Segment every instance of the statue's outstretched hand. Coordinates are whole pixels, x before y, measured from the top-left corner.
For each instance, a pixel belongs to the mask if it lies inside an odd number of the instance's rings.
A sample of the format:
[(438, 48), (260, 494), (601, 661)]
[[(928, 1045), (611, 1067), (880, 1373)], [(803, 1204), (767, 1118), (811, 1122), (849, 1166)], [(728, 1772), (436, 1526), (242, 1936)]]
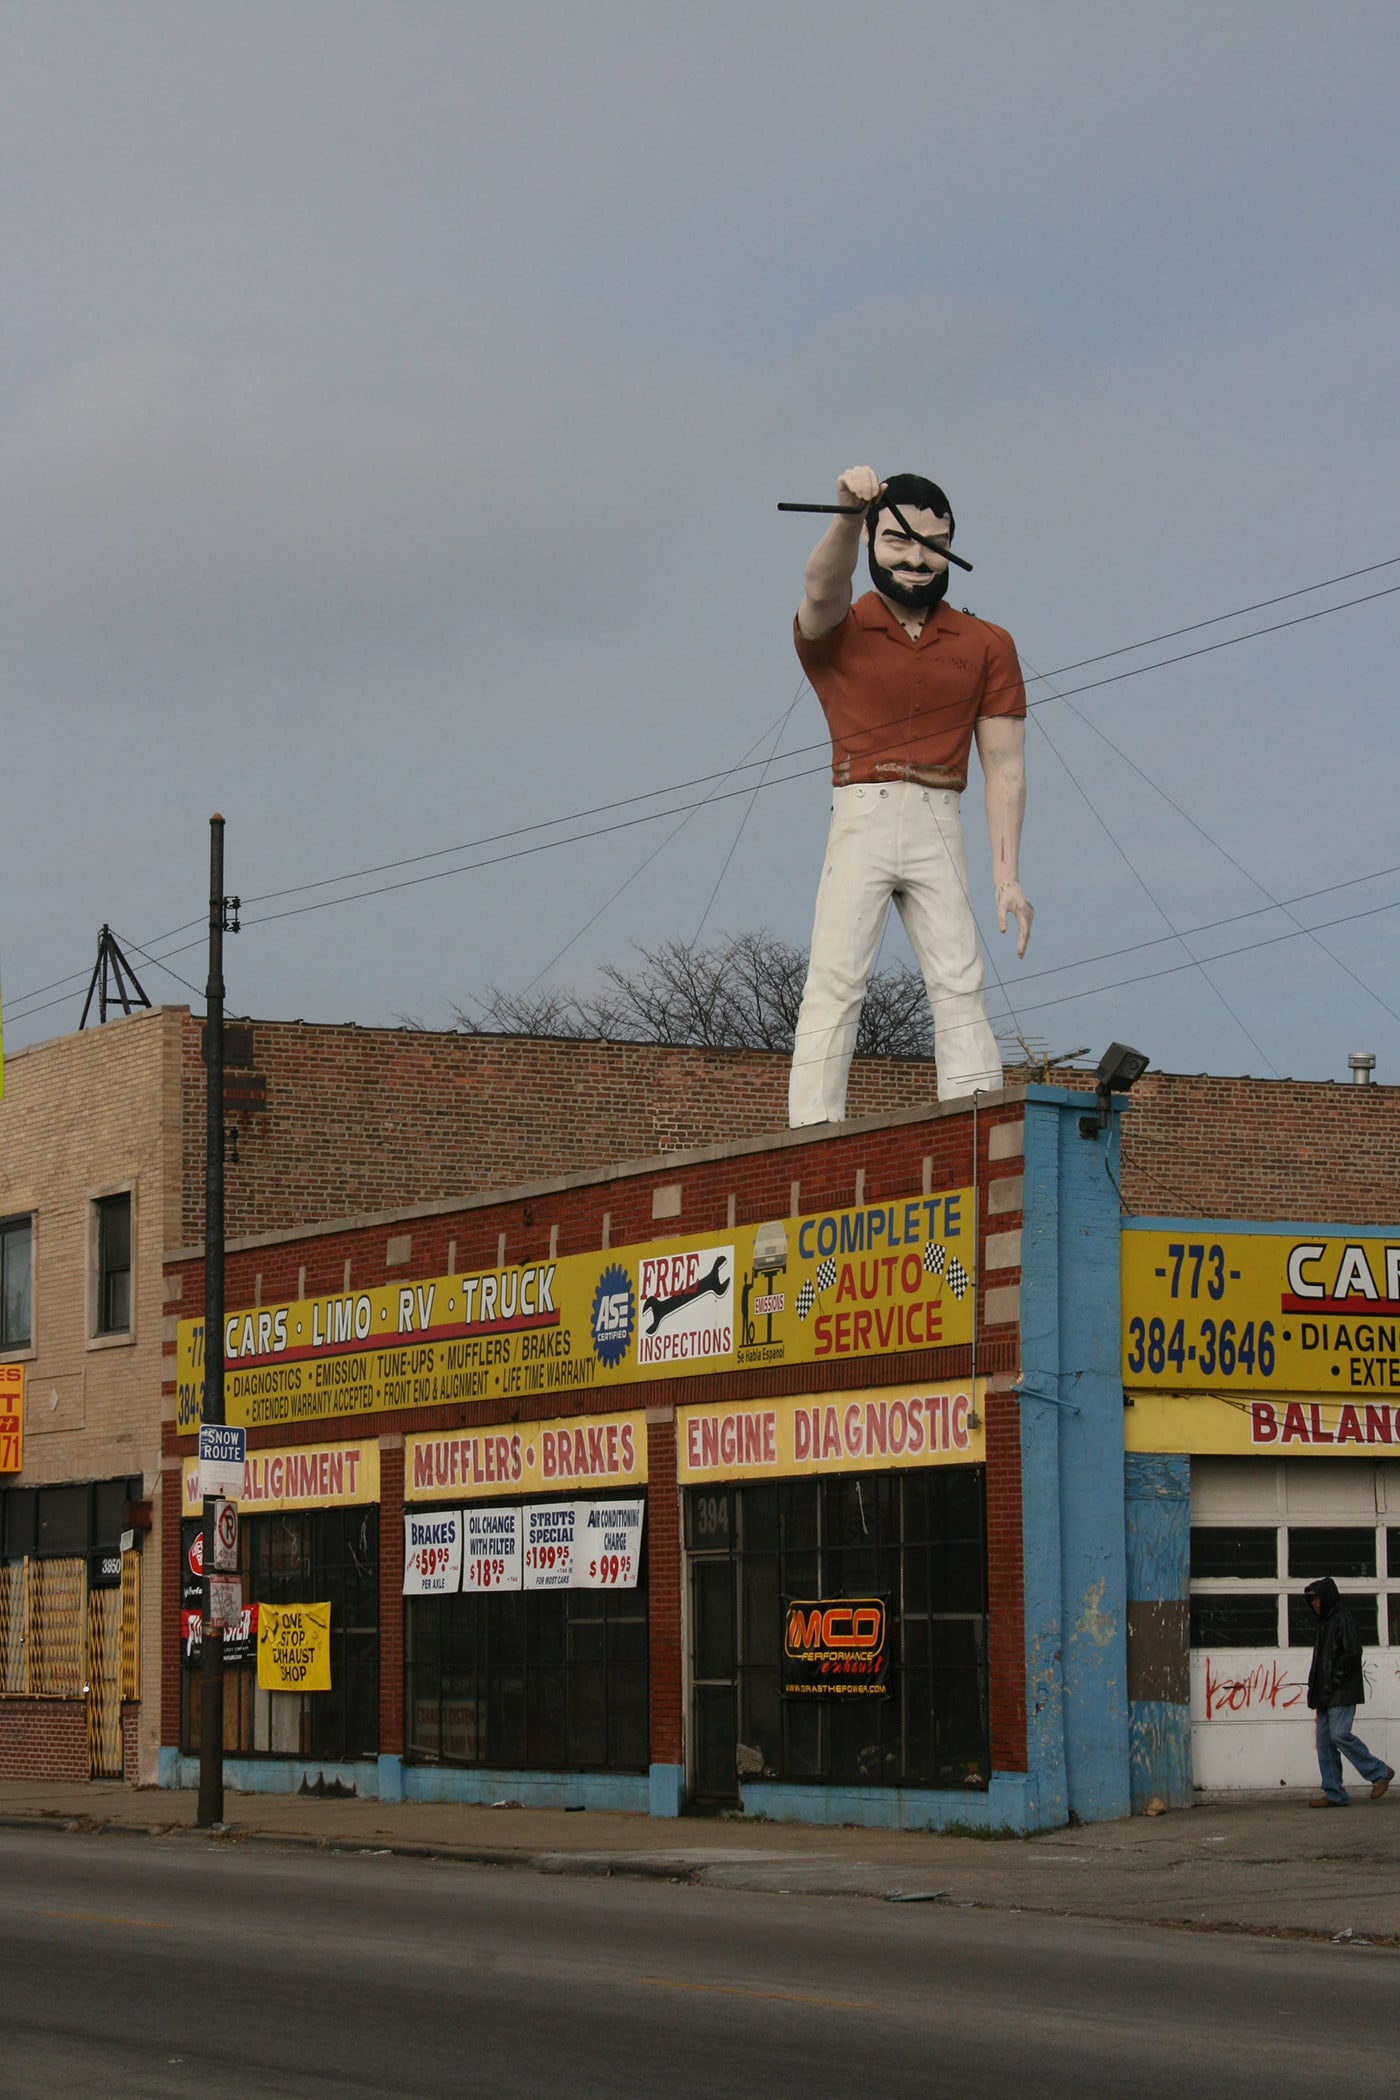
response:
[(996, 903), (999, 931), (1005, 933), (1009, 919), (1015, 918), (1018, 930), (1017, 959), (1024, 957), (1029, 939), (1035, 910), (1028, 900), (1019, 882), (1008, 881), (996, 884)]
[(869, 466), (861, 465), (846, 469), (837, 480), (837, 501), (842, 507), (856, 505), (866, 510), (882, 491), (885, 485)]

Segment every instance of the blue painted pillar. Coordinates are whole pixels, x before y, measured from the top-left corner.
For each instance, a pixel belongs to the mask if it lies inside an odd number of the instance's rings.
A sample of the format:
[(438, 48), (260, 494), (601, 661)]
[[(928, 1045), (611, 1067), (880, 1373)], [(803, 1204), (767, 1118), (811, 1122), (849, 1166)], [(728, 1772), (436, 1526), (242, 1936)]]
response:
[(1085, 1098), (1053, 1087), (1027, 1088), (1021, 1301), (1023, 1557), (1026, 1574), (1028, 1717), (1045, 1698), (1038, 1755), (1046, 1789), (1041, 1820), (1052, 1821), (1052, 1709), (1048, 1672), (1057, 1606), (1064, 1814), (1088, 1822), (1126, 1816), (1130, 1810), (1122, 1387), (1120, 1371), (1119, 1198), (1105, 1167), (1110, 1136), (1081, 1137)]
[(1181, 1454), (1128, 1453), (1125, 1462), (1128, 1659), (1132, 1811), (1141, 1814), (1155, 1796), (1169, 1809), (1191, 1805), (1192, 1777), (1189, 1660), (1189, 1553), (1190, 1459)]

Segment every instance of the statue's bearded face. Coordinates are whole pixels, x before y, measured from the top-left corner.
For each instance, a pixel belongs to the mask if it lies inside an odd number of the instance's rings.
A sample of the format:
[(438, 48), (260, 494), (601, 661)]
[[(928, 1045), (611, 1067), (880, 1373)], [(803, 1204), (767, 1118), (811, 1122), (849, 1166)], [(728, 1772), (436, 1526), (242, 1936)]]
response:
[(906, 531), (892, 510), (884, 507), (877, 513), (875, 534), (869, 545), (869, 569), (877, 591), (898, 603), (912, 608), (928, 608), (938, 603), (946, 592), (949, 564), (941, 551), (951, 540), (951, 519), (929, 508), (915, 508), (901, 502), (899, 512), (911, 531)]

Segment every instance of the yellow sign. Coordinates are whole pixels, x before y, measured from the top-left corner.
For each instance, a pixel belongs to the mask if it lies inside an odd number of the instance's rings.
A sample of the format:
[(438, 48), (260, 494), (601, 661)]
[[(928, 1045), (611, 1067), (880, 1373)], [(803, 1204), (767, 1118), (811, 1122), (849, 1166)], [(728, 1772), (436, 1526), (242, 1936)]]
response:
[[(369, 1440), (340, 1444), (251, 1451), (245, 1460), (243, 1487), (237, 1501), (244, 1517), (266, 1511), (372, 1504), (380, 1500), (380, 1457), (378, 1441)], [(187, 1459), (182, 1466), (184, 1516), (198, 1518), (203, 1510), (197, 1459)]]
[[(816, 1399), (800, 1398), (677, 1408), (677, 1476), (682, 1486), (733, 1480), (754, 1480), (981, 1462), (986, 1448), (981, 1410), (968, 1384), (947, 1384), (934, 1387), (879, 1388)], [(985, 1387), (978, 1381), (978, 1401)]]
[(643, 1485), (647, 1479), (647, 1446), (645, 1410), (620, 1415), (510, 1424), (498, 1428), (408, 1436), (405, 1440), (404, 1501), (466, 1500), (557, 1493), (562, 1489)]
[(1223, 1233), (1187, 1224), (1170, 1230), (1124, 1231), (1121, 1240), (1123, 1383), (1131, 1391), (1282, 1393), (1381, 1401), (1388, 1394), (1400, 1400), (1400, 1231), (1387, 1238), (1352, 1231), (1349, 1235)]
[(263, 1603), (258, 1606), (257, 1677), (258, 1687), (274, 1691), (329, 1691), (331, 1687), (330, 1648), (331, 1604), (279, 1606)]
[[(969, 1343), (972, 1331), (972, 1192), (958, 1190), (713, 1233), (233, 1312), (224, 1323), (225, 1402), (228, 1422), (250, 1428), (307, 1419), (589, 1391), (671, 1376), (835, 1362)], [(203, 1378), (203, 1322), (189, 1319), (179, 1325), (177, 1427), (184, 1434), (199, 1426)]]
[(1400, 1407), (1390, 1402), (1282, 1395), (1249, 1399), (1143, 1393), (1125, 1411), (1125, 1447), (1130, 1451), (1198, 1454), (1331, 1457), (1381, 1456), (1400, 1451)]
[(0, 1364), (0, 1473), (16, 1473), (22, 1470), (22, 1439), (23, 1421), (24, 1365), (16, 1363)]

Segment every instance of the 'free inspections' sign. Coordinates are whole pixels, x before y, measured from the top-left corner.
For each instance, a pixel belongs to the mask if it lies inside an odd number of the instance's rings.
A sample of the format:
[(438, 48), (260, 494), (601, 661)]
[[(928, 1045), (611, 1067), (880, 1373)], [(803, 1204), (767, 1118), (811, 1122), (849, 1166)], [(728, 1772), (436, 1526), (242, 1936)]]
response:
[(330, 1641), (331, 1605), (323, 1604), (281, 1606), (260, 1604), (258, 1618), (257, 1679), (260, 1688), (276, 1691), (327, 1691), (331, 1690)]

